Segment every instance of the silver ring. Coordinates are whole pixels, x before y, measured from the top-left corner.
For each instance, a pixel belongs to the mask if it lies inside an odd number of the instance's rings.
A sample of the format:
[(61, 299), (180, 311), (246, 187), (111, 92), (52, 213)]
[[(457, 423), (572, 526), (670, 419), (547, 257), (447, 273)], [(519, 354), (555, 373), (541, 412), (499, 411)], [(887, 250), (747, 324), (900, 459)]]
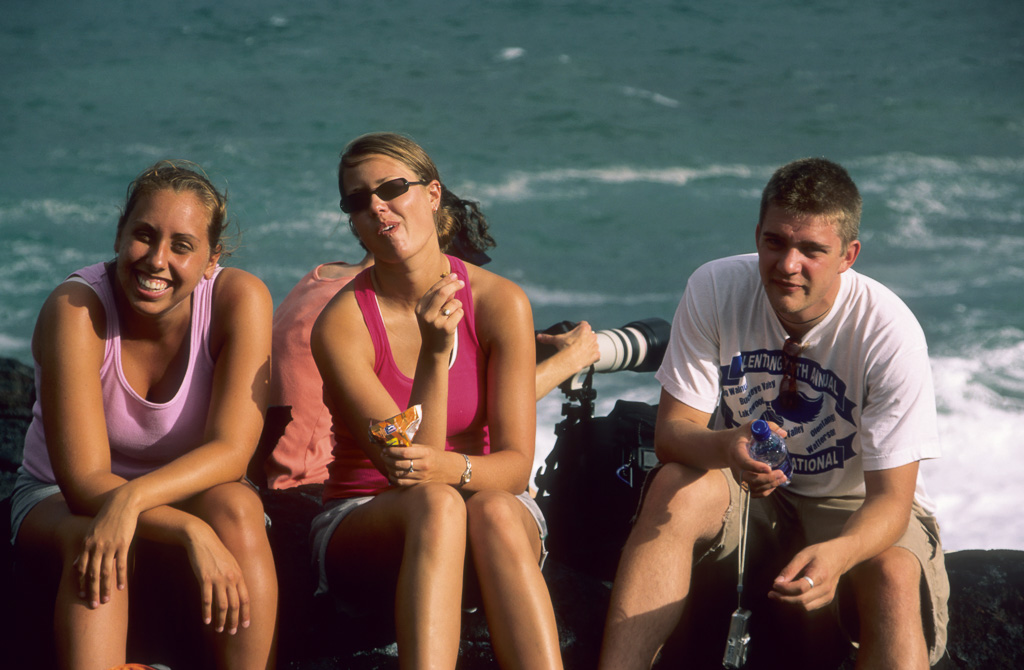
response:
[(450, 310), (447, 308), (446, 308), (442, 310), (442, 314), (447, 317), (448, 316), (451, 314), (451, 310)]
[[(411, 474), (414, 472), (414, 468), (413, 463), (410, 459), (410, 465), (407, 471), (407, 474)], [(813, 582), (812, 585), (813, 587)]]
[(804, 575), (803, 578), (805, 580), (809, 583), (811, 588), (814, 588), (815, 584), (812, 578), (808, 576)]

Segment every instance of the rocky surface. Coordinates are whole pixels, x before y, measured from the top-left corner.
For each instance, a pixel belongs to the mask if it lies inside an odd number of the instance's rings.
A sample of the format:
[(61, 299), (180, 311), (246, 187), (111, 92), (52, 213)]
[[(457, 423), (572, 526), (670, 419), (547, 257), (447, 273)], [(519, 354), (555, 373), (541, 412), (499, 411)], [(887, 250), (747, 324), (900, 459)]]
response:
[[(306, 535), (309, 520), (318, 510), (315, 491), (266, 492), (263, 502), (273, 522), (269, 532), (277, 563), (281, 592), (279, 667), (290, 670), (398, 668), (392, 625), (387, 611), (350, 616), (334, 610), (328, 601), (314, 598)], [(1008, 550), (947, 552), (946, 559), (951, 586), (949, 651), (938, 667), (960, 669), (1024, 668), (1024, 552)], [(174, 669), (199, 667), (190, 652), (203, 643), (189, 622), (196, 619), (190, 599), (169, 590), (162, 576), (167, 569), (188, 569), (176, 551), (154, 546), (147, 561), (140, 556), (139, 565), (155, 564), (132, 594), (146, 604), (136, 609), (142, 622), (132, 630), (138, 659), (169, 663)], [(557, 617), (566, 668), (595, 668), (610, 586), (581, 566), (568, 567), (553, 554), (545, 570)], [(0, 542), (0, 591), (13, 597), (0, 628), (0, 645), (13, 667), (49, 668), (46, 654), (53, 650), (49, 635), (49, 612), (53, 602), (52, 589), (28, 584), (17, 575), (9, 542)], [(21, 455), (22, 440), (29, 421), (33, 391), (31, 369), (16, 361), (0, 358), (0, 532), (7, 536), (9, 513), (8, 496)], [(690, 641), (685, 657), (688, 667), (720, 668), (729, 615), (736, 604), (731, 596), (723, 599), (719, 592), (695, 594), (698, 614), (682, 626), (673, 643), (668, 645), (657, 667), (680, 667), (684, 637)], [(846, 645), (828, 645), (813, 658), (783, 633), (784, 619), (755, 611), (749, 668), (853, 668), (853, 654)], [(496, 667), (483, 614), (479, 611), (464, 616), (460, 666), (465, 670)]]

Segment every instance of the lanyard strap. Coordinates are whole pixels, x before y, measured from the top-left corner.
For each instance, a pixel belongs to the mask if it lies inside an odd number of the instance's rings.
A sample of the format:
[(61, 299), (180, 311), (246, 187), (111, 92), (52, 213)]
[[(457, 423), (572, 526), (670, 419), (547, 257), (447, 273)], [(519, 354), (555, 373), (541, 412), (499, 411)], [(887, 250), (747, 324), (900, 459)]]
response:
[(742, 523), (740, 529), (740, 534), (738, 552), (738, 577), (737, 592), (738, 608), (742, 608), (743, 577), (744, 578), (747, 539), (747, 533), (750, 503), (750, 495), (747, 487), (741, 485), (740, 498), (740, 511), (742, 518)]

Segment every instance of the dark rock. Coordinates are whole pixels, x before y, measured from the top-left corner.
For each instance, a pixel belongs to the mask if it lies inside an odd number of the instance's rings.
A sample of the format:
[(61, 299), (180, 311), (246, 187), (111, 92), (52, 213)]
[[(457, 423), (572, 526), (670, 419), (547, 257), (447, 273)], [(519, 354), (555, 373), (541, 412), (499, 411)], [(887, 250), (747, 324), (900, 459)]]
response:
[[(310, 519), (320, 510), (318, 487), (302, 487), (286, 491), (265, 491), (263, 501), (272, 524), (268, 532), (275, 555), (281, 592), (279, 667), (286, 670), (369, 669), (398, 668), (391, 615), (353, 617), (336, 611), (328, 600), (315, 598), (307, 534)], [(946, 561), (951, 587), (948, 653), (938, 667), (962, 670), (1024, 667), (1024, 552), (1009, 550), (947, 552)], [(610, 586), (581, 565), (568, 565), (554, 552), (544, 570), (554, 605), (565, 667), (588, 669), (596, 666)], [(719, 668), (730, 614), (736, 603), (730, 592), (715, 588), (709, 583), (695, 586), (694, 607), (675, 638), (666, 648), (658, 667), (677, 667), (683, 659), (690, 668)], [(0, 544), (0, 593), (25, 595), (36, 606), (27, 608), (11, 607), (0, 630), (0, 648), (5, 649), (5, 663), (14, 655), (14, 667), (49, 667), (38, 655), (19, 665), (18, 650), (51, 650), (49, 611), (53, 590), (18, 582), (10, 542)], [(0, 358), (0, 475), (13, 484), (13, 473), (20, 461), (24, 433), (29, 423), (32, 400), (32, 369), (16, 361)], [(188, 651), (192, 637), (177, 622), (194, 616), (185, 597), (166, 607), (169, 597), (160, 591), (162, 566), (132, 595), (160, 599), (163, 620), (134, 627), (141, 655), (150, 650)], [(460, 668), (471, 670), (496, 667), (482, 611), (464, 616)], [(765, 631), (754, 631), (750, 668), (801, 668), (800, 652)], [(806, 667), (852, 669), (854, 653), (844, 644), (828, 649), (829, 662)], [(9, 489), (0, 489), (0, 536), (9, 536)], [(181, 562), (184, 557), (158, 547), (153, 561)], [(187, 659), (173, 667), (199, 667)], [(773, 620), (771, 616), (755, 613), (755, 621)], [(680, 650), (684, 641), (690, 642), (684, 657)], [(167, 630), (175, 631), (169, 648)], [(608, 553), (617, 554), (617, 547), (607, 547)], [(148, 661), (160, 657), (138, 656)]]
[(13, 488), (15, 473), (22, 460), (23, 440), (31, 419), (31, 412), (35, 397), (34, 381), (32, 368), (18, 361), (7, 358), (0, 358), (0, 498), (8, 496)]

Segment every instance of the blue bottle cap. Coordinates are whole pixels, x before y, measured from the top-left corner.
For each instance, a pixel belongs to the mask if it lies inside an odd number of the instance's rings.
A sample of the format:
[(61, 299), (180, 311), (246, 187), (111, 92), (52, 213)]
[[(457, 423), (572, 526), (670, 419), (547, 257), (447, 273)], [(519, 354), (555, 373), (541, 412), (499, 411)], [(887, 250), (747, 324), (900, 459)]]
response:
[(760, 419), (753, 422), (751, 426), (751, 431), (754, 437), (759, 440), (765, 439), (771, 435), (771, 431), (766, 421)]

